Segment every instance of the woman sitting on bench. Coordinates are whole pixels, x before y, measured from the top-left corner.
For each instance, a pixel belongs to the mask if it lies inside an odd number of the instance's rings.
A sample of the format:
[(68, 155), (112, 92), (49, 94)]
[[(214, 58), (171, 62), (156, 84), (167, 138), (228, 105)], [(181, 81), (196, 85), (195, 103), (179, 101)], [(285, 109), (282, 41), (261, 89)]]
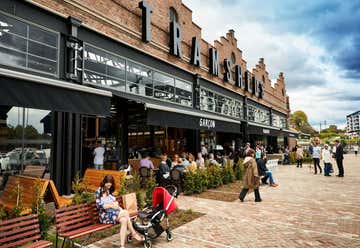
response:
[(127, 210), (121, 208), (117, 200), (113, 195), (115, 188), (115, 184), (114, 179), (112, 175), (108, 175), (104, 177), (104, 178), (99, 187), (95, 192), (96, 196), (96, 205), (99, 211), (99, 219), (100, 223), (107, 224), (121, 224), (120, 233), (120, 246), (121, 248), (125, 247), (125, 242), (128, 229), (129, 230), (133, 238), (138, 241), (144, 241), (144, 237), (141, 237), (134, 229), (130, 220), (129, 214)]

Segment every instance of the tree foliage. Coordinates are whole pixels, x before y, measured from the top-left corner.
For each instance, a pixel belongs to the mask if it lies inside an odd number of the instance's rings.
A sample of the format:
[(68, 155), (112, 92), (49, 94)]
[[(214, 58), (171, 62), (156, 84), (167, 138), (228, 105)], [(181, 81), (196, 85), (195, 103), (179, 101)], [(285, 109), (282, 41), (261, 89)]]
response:
[(317, 133), (314, 129), (308, 122), (308, 118), (304, 111), (300, 110), (296, 111), (290, 115), (290, 123), (296, 130), (313, 135)]

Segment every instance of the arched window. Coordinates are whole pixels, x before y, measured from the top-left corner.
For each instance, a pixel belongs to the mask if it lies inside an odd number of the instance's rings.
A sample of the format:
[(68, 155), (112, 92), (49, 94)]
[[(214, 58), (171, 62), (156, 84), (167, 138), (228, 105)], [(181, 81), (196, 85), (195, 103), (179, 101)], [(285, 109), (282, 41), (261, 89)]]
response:
[(234, 52), (232, 52), (231, 55), (231, 63), (234, 65), (236, 62), (236, 57)]
[(172, 7), (170, 7), (169, 10), (169, 14), (170, 22), (174, 22), (172, 21), (178, 22), (178, 15), (176, 10)]

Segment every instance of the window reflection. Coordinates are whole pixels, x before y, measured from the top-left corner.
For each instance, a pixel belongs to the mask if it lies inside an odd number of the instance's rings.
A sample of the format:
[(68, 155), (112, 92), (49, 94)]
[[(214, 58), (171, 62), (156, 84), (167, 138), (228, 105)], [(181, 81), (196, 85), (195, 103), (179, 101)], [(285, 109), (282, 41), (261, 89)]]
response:
[(263, 124), (270, 125), (270, 111), (267, 109), (256, 104), (252, 103), (248, 104), (248, 120), (251, 121)]
[(24, 67), (28, 68), (53, 75), (57, 75), (58, 71), (58, 46), (59, 48), (58, 39), (59, 37), (57, 33), (32, 25), (5, 14), (0, 14), (0, 64), (18, 67)]
[(237, 118), (243, 118), (243, 103), (232, 98), (224, 96), (224, 95), (217, 94), (207, 89), (201, 88), (200, 93), (200, 109), (217, 113)]
[(28, 172), (30, 175), (29, 168), (36, 170), (42, 170), (46, 173), (49, 173), (49, 168), (51, 148), (52, 139), (51, 135), (52, 131), (51, 120), (51, 112), (46, 110), (33, 109), (0, 105), (0, 166), (2, 174), (17, 174), (22, 169), (26, 169), (29, 165)]
[(84, 54), (84, 81), (106, 87), (111, 87), (123, 91), (131, 93), (177, 103), (186, 106), (192, 106), (192, 83), (177, 79), (166, 74), (154, 70), (146, 66), (127, 60), (115, 55), (87, 44), (86, 43)]

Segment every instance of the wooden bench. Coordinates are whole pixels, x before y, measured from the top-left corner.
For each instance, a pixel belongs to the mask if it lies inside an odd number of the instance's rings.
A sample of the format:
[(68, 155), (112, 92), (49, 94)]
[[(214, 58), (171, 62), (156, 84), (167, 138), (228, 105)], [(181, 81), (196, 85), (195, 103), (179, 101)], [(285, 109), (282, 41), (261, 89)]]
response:
[(24, 209), (21, 213), (21, 215), (27, 214), (31, 212), (32, 205), (34, 201), (34, 197), (36, 194), (36, 184), (39, 183), (41, 189), (40, 194), (44, 199), (45, 202), (54, 202), (57, 207), (61, 207), (72, 204), (72, 199), (59, 196), (59, 195), (53, 181), (45, 179), (39, 179), (31, 177), (25, 176), (9, 176), (8, 180), (6, 184), (3, 192), (0, 198), (0, 205), (4, 206), (6, 209), (10, 210), (17, 206), (18, 199), (17, 198), (17, 192), (22, 190), (22, 197), (21, 199)]
[[(43, 179), (37, 179), (31, 177), (21, 176), (9, 176), (8, 180), (6, 184), (3, 192), (0, 198), (0, 204), (7, 209), (10, 210), (17, 206), (18, 201), (22, 200), (22, 205), (24, 208), (20, 215), (27, 214), (31, 212), (32, 205), (34, 201), (33, 197), (35, 194), (37, 180), (40, 184), (41, 190), (41, 195), (44, 196), (48, 185), (48, 181)], [(17, 199), (17, 192), (21, 191), (22, 195), (21, 199)]]
[(43, 248), (52, 246), (51, 241), (41, 240), (41, 236), (38, 215), (36, 214), (30, 214), (22, 217), (10, 219), (11, 220), (0, 221), (0, 248), (16, 247), (20, 246), (24, 248)]
[(38, 178), (43, 178), (45, 174), (46, 167), (45, 166), (27, 165), (23, 173), (24, 176), (28, 176)]
[(100, 185), (106, 175), (112, 175), (114, 179), (116, 188), (115, 189), (114, 195), (117, 195), (119, 190), (120, 190), (120, 181), (121, 181), (125, 180), (126, 176), (126, 172), (122, 171), (110, 170), (105, 170), (87, 169), (83, 178), (83, 181), (86, 185), (88, 190), (93, 192), (97, 191), (96, 190)]
[[(55, 210), (56, 239), (56, 248), (57, 246), (59, 236), (64, 239), (63, 244), (68, 240), (70, 240), (73, 247), (73, 240), (76, 238), (91, 234), (98, 231), (115, 226), (114, 224), (105, 224), (99, 223), (99, 216), (95, 201), (93, 202), (75, 205), (67, 207), (61, 208)], [(117, 198), (120, 206), (124, 206), (123, 200), (128, 200), (123, 196), (118, 196)], [(132, 218), (136, 217), (137, 212), (129, 210), (130, 217)], [(128, 208), (135, 207), (129, 203), (126, 203)], [(135, 197), (136, 200), (136, 194)]]

